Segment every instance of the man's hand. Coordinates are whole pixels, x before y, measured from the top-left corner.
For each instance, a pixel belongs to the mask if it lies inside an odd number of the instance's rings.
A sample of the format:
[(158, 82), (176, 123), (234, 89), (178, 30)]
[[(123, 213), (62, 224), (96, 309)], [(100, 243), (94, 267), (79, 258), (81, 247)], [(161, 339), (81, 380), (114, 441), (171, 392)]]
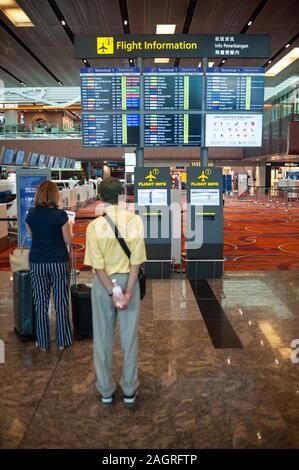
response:
[(121, 308), (117, 305), (118, 303), (115, 297), (116, 296), (112, 296), (112, 302), (115, 308), (117, 308), (119, 310), (126, 310), (128, 306), (128, 302), (129, 303), (127, 299), (127, 297), (124, 293), (124, 302)]
[(124, 296), (126, 300), (126, 308), (127, 308), (131, 299), (131, 295), (132, 296), (130, 293), (126, 292), (125, 291)]

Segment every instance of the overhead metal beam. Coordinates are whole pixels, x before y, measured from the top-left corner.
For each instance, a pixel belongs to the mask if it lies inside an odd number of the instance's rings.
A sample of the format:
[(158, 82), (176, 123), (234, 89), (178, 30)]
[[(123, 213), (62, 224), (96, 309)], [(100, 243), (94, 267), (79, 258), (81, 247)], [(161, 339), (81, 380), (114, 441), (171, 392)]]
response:
[[(183, 28), (182, 31), (183, 34), (187, 34), (189, 32), (193, 18), (197, 2), (197, 0), (189, 0), (189, 3)], [(175, 67), (178, 67), (180, 62), (180, 58), (176, 58), (174, 64)]]
[(40, 60), (36, 55), (15, 33), (1, 18), (0, 21), (0, 26), (18, 43), (35, 61), (53, 78), (58, 84), (62, 85), (62, 83), (60, 79)]

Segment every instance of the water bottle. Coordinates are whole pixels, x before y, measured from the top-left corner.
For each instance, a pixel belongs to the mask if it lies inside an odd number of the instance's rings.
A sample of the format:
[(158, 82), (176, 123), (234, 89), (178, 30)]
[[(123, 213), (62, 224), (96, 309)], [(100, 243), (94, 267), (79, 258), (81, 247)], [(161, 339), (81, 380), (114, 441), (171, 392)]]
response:
[(116, 279), (112, 279), (113, 288), (112, 289), (113, 297), (115, 302), (115, 306), (117, 309), (121, 309), (125, 303), (125, 299), (123, 294), (121, 286), (118, 285)]

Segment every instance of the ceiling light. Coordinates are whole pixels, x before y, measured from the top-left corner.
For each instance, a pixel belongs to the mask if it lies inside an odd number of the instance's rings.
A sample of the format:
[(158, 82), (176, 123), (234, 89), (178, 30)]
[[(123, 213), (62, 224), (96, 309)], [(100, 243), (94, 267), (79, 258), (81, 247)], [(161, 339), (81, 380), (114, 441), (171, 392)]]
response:
[(127, 25), (128, 23), (128, 21), (126, 20), (124, 20), (124, 25)]
[(250, 20), (247, 24), (247, 26), (251, 26), (253, 22), (253, 21)]
[(175, 24), (157, 24), (156, 27), (156, 34), (174, 34), (176, 26)]
[(169, 63), (170, 59), (168, 58), (155, 58), (154, 61), (156, 63)]
[(4, 8), (16, 6), (16, 4), (15, 0), (0, 0), (0, 8)]
[(299, 47), (295, 47), (297, 48), (294, 48), (287, 54), (275, 64), (266, 72), (266, 76), (275, 76), (287, 67), (293, 62), (299, 58)]
[(61, 23), (64, 27), (66, 24), (65, 20), (61, 20)]
[[(208, 62), (208, 67), (213, 67), (214, 63), (215, 62), (212, 61)], [(201, 67), (202, 66), (201, 62), (199, 62), (198, 67)]]
[(19, 7), (14, 7), (12, 8), (3, 8), (3, 12), (13, 24), (17, 27), (31, 27), (34, 25), (33, 24), (30, 19), (23, 10)]

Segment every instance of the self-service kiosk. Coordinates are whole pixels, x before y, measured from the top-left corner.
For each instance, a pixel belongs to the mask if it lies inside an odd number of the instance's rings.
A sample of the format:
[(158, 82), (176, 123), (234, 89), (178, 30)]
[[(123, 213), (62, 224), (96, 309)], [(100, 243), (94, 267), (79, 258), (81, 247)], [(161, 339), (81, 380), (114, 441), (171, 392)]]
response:
[(224, 237), (223, 214), (223, 188), (222, 169), (215, 167), (188, 167), (187, 172), (187, 228), (186, 232), (187, 238), (187, 276), (192, 279), (199, 278), (218, 278), (222, 276), (223, 272), (223, 249)]
[(171, 200), (171, 187), (170, 168), (146, 167), (135, 167), (134, 176), (134, 187), (135, 209), (136, 213), (140, 215), (144, 224), (144, 234), (147, 253), (146, 272), (147, 278), (169, 278), (171, 274), (171, 245), (172, 233), (171, 212), (170, 208)]

